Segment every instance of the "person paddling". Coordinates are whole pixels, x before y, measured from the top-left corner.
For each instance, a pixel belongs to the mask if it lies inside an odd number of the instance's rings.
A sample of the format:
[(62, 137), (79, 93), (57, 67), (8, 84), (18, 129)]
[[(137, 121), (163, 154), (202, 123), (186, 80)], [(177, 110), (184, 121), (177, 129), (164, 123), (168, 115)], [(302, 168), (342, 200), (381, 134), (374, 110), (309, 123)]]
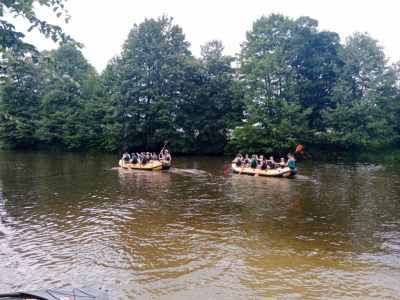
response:
[(287, 156), (288, 157), (288, 161), (286, 165), (287, 167), (288, 165), (290, 169), (293, 170), (295, 169), (295, 163), (296, 159), (294, 157), (290, 152)]
[(239, 153), (238, 155), (237, 153), (237, 157), (231, 162), (234, 163), (235, 163), (237, 167), (241, 167), (242, 163), (243, 156)]
[(172, 160), (172, 158), (167, 149), (166, 151), (165, 149), (164, 153), (165, 153), (163, 158), (166, 163), (171, 164)]
[(131, 160), (131, 164), (135, 164), (134, 165), (138, 164), (138, 158), (135, 154), (135, 153), (130, 154), (132, 155)]
[(265, 171), (269, 169), (269, 167), (267, 163), (267, 159), (264, 157), (263, 156), (262, 161), (259, 167), (260, 167), (260, 170), (264, 170)]
[(283, 157), (281, 159), (280, 165), (281, 169), (285, 168), (285, 161)]
[(247, 165), (251, 162), (250, 161), (249, 154), (245, 154), (244, 164)]
[(128, 152), (126, 150), (125, 153), (123, 155), (122, 159), (124, 160), (125, 164), (129, 164), (130, 162), (130, 157)]
[(251, 160), (250, 160), (249, 164), (246, 165), (246, 167), (250, 167), (252, 169), (257, 169), (257, 159), (258, 161), (257, 155), (253, 155)]
[(152, 164), (153, 163), (152, 158), (152, 157), (149, 152), (146, 152), (146, 159), (147, 163)]
[(153, 161), (157, 161), (158, 163), (159, 159), (159, 157), (158, 156), (154, 151), (152, 157)]
[(274, 169), (276, 165), (275, 161), (274, 163), (274, 159), (271, 155), (270, 160), (268, 160), (270, 169)]

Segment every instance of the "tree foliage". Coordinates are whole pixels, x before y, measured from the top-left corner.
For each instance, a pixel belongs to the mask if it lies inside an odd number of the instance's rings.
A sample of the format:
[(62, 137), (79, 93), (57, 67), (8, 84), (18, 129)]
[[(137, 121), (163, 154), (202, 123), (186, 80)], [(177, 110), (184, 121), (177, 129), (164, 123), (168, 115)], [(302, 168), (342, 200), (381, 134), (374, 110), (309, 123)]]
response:
[[(2, 39), (3, 56), (1, 66), (11, 84), (0, 86), (0, 146), (15, 149), (98, 149), (110, 151), (148, 151), (158, 149), (168, 140), (168, 150), (176, 153), (207, 154), (233, 153), (237, 151), (268, 154), (282, 154), (293, 150), (299, 143), (316, 147), (334, 149), (354, 148), (367, 143), (394, 143), (399, 141), (400, 127), (400, 63), (389, 65), (382, 48), (377, 41), (365, 33), (356, 32), (340, 44), (339, 35), (333, 32), (318, 30), (318, 21), (308, 17), (291, 19), (279, 14), (264, 16), (255, 21), (236, 57), (225, 56), (223, 43), (215, 39), (202, 45), (200, 58), (193, 56), (182, 29), (166, 16), (147, 20), (133, 27), (123, 45), (121, 54), (112, 58), (102, 73), (98, 74), (75, 45), (70, 43), (60, 29), (35, 18), (31, 2), (4, 1), (0, 4), (1, 14), (7, 10), (29, 19), (45, 35), (54, 35), (62, 41), (58, 50), (37, 52), (33, 46), (20, 44), (16, 51), (13, 47), (23, 37), (16, 33), (16, 39)], [(44, 0), (38, 4), (47, 5), (58, 11), (63, 9), (62, 1)], [(16, 30), (6, 22), (0, 21), (0, 36), (6, 36), (3, 29)], [(53, 70), (46, 67), (46, 62), (53, 62)]]

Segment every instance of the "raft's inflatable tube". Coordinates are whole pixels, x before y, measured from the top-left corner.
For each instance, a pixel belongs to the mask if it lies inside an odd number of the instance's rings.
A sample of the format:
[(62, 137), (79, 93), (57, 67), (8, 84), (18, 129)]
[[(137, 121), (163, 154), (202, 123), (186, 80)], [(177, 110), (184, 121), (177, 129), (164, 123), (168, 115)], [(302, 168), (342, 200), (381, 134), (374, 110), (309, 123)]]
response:
[[(238, 173), (255, 176), (254, 175), (258, 172), (259, 176), (270, 177), (287, 177), (291, 176), (292, 171), (289, 167), (282, 169), (261, 170), (257, 169), (245, 168), (241, 167), (237, 167), (236, 164), (232, 164), (232, 168), (234, 173)], [(296, 172), (297, 174), (297, 169)]]
[(41, 290), (25, 292), (17, 292), (5, 294), (0, 294), (0, 299), (9, 300), (23, 300), (27, 299), (32, 300), (43, 300), (66, 299), (70, 299), (74, 300), (83, 299), (114, 300), (113, 296), (110, 292), (106, 290), (102, 290), (101, 288), (92, 286), (85, 286), (81, 288), (71, 288), (53, 289)]
[(296, 167), (295, 169), (291, 169), (291, 173), (290, 176), (296, 176), (296, 175), (298, 171)]
[(163, 162), (156, 161), (151, 164), (142, 165), (142, 167), (139, 163), (137, 164), (126, 164), (124, 160), (122, 158), (119, 162), (119, 164), (122, 168), (126, 169), (137, 170), (156, 171), (161, 170), (169, 170), (171, 166), (170, 165)]

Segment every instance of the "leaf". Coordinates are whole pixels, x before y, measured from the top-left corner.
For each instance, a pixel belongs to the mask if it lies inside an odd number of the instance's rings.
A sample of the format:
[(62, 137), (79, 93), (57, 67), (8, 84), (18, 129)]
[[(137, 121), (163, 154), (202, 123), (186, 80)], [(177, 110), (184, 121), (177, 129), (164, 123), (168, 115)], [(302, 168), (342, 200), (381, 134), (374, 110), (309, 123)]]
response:
[(58, 19), (62, 14), (60, 11), (60, 13), (56, 13), (58, 14), (56, 15)]
[(56, 12), (57, 11), (59, 7), (54, 7), (53, 12)]
[(67, 18), (65, 18), (66, 25), (67, 24), (69, 23), (69, 19)]

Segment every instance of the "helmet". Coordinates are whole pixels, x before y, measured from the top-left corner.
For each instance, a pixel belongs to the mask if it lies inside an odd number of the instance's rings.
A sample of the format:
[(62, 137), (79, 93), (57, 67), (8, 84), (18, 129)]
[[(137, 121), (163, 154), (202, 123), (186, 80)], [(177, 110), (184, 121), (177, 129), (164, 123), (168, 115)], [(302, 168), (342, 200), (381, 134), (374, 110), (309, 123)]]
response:
[(165, 152), (170, 152), (167, 150), (165, 150)]
[(251, 156), (254, 158), (256, 158), (256, 155)]

